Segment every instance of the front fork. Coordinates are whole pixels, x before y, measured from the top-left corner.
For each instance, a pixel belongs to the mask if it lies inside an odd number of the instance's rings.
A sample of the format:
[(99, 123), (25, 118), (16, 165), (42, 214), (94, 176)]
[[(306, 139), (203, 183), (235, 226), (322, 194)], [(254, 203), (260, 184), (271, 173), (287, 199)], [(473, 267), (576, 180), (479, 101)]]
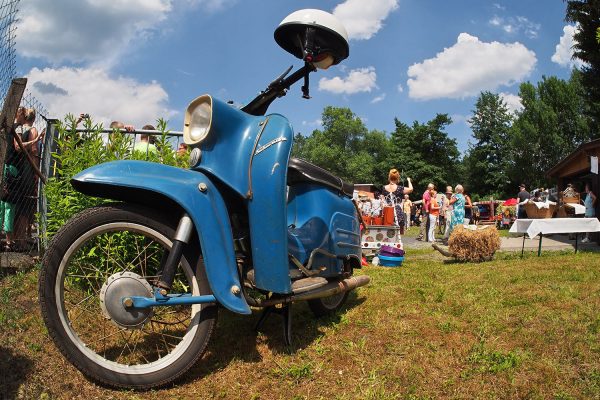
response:
[(161, 289), (161, 294), (165, 295), (171, 289), (177, 267), (179, 264), (185, 245), (189, 242), (193, 229), (193, 222), (187, 213), (182, 216), (179, 222), (173, 241), (173, 244), (163, 267), (161, 277), (155, 285)]
[(191, 305), (195, 304), (212, 303), (216, 302), (216, 298), (212, 295), (194, 296), (187, 294), (179, 294), (169, 295), (168, 293), (172, 286), (177, 267), (179, 264), (185, 245), (188, 243), (193, 231), (193, 220), (185, 213), (180, 220), (174, 237), (172, 247), (163, 266), (161, 276), (156, 284), (156, 288), (154, 292), (154, 298), (138, 296), (123, 297), (122, 302), (126, 308), (137, 308), (141, 309), (159, 306)]

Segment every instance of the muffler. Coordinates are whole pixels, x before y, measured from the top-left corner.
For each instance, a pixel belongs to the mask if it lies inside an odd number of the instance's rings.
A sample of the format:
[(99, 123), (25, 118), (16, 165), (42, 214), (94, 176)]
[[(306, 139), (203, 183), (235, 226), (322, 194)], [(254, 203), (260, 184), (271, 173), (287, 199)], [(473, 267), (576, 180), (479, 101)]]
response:
[(285, 304), (297, 301), (302, 301), (331, 296), (363, 286), (370, 282), (370, 278), (364, 274), (360, 276), (354, 276), (341, 281), (328, 283), (328, 284), (317, 289), (293, 295), (284, 296), (282, 297), (259, 300), (246, 296), (246, 299), (249, 305), (256, 307), (266, 307), (278, 304)]

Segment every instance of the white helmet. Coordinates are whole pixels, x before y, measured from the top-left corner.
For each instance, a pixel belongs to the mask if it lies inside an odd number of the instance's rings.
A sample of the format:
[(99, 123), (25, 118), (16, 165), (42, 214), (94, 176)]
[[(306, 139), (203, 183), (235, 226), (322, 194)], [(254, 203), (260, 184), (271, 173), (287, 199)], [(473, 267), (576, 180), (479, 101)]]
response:
[(277, 43), (285, 50), (297, 57), (311, 63), (317, 67), (325, 69), (340, 62), (349, 56), (348, 34), (342, 23), (333, 15), (324, 11), (315, 9), (303, 9), (290, 14), (281, 22), (275, 31), (274, 36)]

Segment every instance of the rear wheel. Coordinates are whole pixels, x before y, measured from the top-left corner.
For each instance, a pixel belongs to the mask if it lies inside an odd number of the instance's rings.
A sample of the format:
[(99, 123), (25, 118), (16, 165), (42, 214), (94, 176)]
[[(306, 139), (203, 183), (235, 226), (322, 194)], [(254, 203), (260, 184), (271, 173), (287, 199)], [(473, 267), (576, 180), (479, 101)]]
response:
[[(161, 260), (165, 259), (171, 247), (177, 221), (170, 221), (158, 216), (156, 210), (121, 204), (88, 209), (74, 217), (56, 234), (42, 262), (39, 291), (43, 317), (52, 338), (64, 356), (89, 378), (109, 386), (146, 389), (167, 384), (186, 372), (205, 351), (215, 323), (218, 309), (215, 304), (134, 309), (124, 308), (122, 299), (126, 296), (152, 296), (152, 283), (160, 273)], [(174, 281), (173, 292), (195, 295), (206, 295), (211, 293), (199, 251), (187, 249), (181, 259)]]
[(331, 296), (320, 298), (315, 299), (307, 300), (309, 307), (315, 316), (320, 317), (334, 314), (343, 306), (347, 299), (350, 291), (346, 291)]

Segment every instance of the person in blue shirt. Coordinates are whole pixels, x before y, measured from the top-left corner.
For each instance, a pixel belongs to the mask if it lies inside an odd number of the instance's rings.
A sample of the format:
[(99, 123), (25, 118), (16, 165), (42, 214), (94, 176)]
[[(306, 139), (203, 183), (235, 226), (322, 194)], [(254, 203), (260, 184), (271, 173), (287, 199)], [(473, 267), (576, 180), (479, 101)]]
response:
[[(595, 217), (595, 209), (597, 198), (590, 188), (590, 184), (585, 184), (585, 190), (586, 196), (584, 200), (585, 212), (585, 217), (590, 218)], [(584, 240), (583, 238), (582, 243), (586, 243), (590, 242), (590, 232), (586, 232)]]

